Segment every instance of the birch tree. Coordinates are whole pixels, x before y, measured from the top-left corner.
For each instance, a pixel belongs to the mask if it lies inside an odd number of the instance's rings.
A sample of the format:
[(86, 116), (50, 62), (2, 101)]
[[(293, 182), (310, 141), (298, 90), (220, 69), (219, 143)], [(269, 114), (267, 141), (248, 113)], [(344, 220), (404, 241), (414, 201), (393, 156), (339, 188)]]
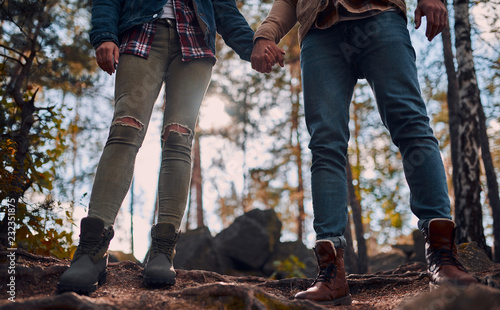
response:
[(459, 243), (475, 241), (482, 248), (487, 250), (483, 227), (482, 210), (480, 199), (481, 188), (480, 183), (480, 116), (481, 104), (472, 51), (471, 36), (471, 29), (469, 17), (469, 0), (455, 0), (454, 3), (456, 48), (458, 87), (458, 93), (457, 118), (449, 121), (459, 121), (458, 125), (454, 125), (458, 132), (456, 160), (458, 164), (454, 172), (455, 212), (455, 220), (457, 224), (457, 239)]

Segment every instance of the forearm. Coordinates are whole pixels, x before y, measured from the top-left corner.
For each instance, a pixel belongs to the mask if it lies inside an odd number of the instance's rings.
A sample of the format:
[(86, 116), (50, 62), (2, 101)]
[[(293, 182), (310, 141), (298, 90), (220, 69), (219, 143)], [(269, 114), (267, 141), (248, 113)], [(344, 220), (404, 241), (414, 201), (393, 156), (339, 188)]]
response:
[(275, 0), (271, 10), (265, 21), (260, 26), (254, 36), (254, 41), (259, 38), (265, 38), (274, 42), (277, 43), (294, 27), (297, 22), (296, 12), (297, 0)]
[(215, 20), (218, 32), (224, 40), (226, 44), (232, 48), (242, 59), (249, 61), (253, 46), (253, 38), (254, 32), (248, 24), (244, 17), (238, 9), (234, 0), (212, 0), (215, 16)]

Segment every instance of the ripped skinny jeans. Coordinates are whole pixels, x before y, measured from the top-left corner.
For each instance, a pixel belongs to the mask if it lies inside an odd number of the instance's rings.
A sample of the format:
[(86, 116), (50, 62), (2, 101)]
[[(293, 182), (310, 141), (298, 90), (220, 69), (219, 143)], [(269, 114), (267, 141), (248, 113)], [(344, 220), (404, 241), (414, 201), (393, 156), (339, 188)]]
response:
[(164, 82), (165, 85), (165, 106), (161, 138), (162, 150), (158, 190), (159, 208), (158, 223), (165, 222), (172, 223), (178, 230), (185, 211), (191, 178), (191, 152), (194, 130), (200, 106), (211, 78), (213, 59), (205, 58), (183, 62), (179, 40), (176, 30), (161, 20), (158, 25), (148, 59), (126, 54), (120, 55), (115, 84), (115, 109), (107, 141), (98, 165), (89, 205), (89, 216), (98, 217), (104, 220), (106, 227), (113, 224), (123, 201), (129, 189), (133, 175), (136, 156), (145, 136), (154, 105)]

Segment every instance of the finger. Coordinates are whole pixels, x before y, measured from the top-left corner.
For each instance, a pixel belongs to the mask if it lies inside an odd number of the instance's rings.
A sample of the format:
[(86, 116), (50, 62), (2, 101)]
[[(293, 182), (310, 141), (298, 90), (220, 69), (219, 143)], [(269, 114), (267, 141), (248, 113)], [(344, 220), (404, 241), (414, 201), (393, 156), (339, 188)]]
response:
[(440, 21), (440, 25), (438, 31), (438, 33), (441, 33), (447, 25), (448, 23), (448, 16), (447, 11), (444, 11), (441, 15)]
[(98, 64), (101, 69), (109, 74), (109, 67), (108, 63), (109, 59), (107, 53), (103, 50), (101, 50), (98, 57), (97, 62), (98, 60)]
[(278, 60), (278, 64), (279, 62), (280, 67), (284, 67), (284, 61), (283, 54), (280, 54)]
[(426, 37), (427, 37), (430, 42), (434, 36), (435, 30), (435, 18), (433, 14), (429, 14), (427, 15), (426, 16), (427, 20)]
[(112, 49), (108, 51), (107, 58), (107, 67), (108, 71), (107, 72), (111, 75), (113, 72), (114, 74), (114, 63), (115, 65), (114, 50)]
[(106, 59), (105, 55), (102, 55), (101, 53), (100, 57), (97, 57), (97, 62), (100, 68), (104, 71), (108, 73), (109, 73), (107, 69)]
[(272, 59), (267, 53), (266, 55), (266, 62), (267, 64), (272, 66), (272, 64), (273, 66), (275, 62), (274, 59)]
[(253, 70), (256, 70), (257, 68), (257, 63), (253, 54), (251, 57), (251, 66)]
[(113, 71), (114, 73), (116, 69), (119, 61), (119, 48), (115, 46), (114, 51), (114, 60), (113, 67)]
[(272, 70), (272, 65), (268, 64), (266, 66), (265, 73), (270, 73)]
[(266, 56), (270, 57), (272, 60), (272, 62), (273, 64), (277, 62), (278, 56), (278, 55), (274, 49), (273, 49), (268, 45), (265, 50), (266, 54)]
[(284, 60), (283, 56), (285, 53), (285, 51), (277, 46), (275, 45), (272, 49), (274, 53), (275, 56), (274, 61), (275, 59), (274, 63), (280, 63), (278, 64), (282, 67), (284, 67)]
[(256, 64), (257, 71), (263, 73), (265, 73), (266, 68), (267, 64), (267, 63), (264, 59), (260, 58), (259, 58)]
[(417, 7), (416, 11), (415, 9), (415, 29), (418, 29), (420, 27), (421, 23), (422, 14), (420, 8)]

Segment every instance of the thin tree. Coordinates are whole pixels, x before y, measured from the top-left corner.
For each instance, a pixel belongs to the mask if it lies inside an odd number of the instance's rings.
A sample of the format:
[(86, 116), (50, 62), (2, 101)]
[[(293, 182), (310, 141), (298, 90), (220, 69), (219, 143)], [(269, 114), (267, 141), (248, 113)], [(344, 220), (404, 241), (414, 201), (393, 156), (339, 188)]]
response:
[(202, 194), (202, 182), (201, 159), (201, 152), (200, 139), (201, 135), (198, 126), (195, 132), (193, 152), (193, 161), (192, 180), (192, 184), (191, 188), (195, 191), (196, 202), (197, 226), (199, 228), (204, 226), (204, 214)]
[[(451, 146), (451, 152), (453, 171), (458, 171), (458, 163), (457, 161), (459, 132), (458, 129), (459, 119), (457, 110), (458, 106), (459, 96), (458, 81), (454, 63), (454, 57), (452, 49), (452, 43), (449, 25), (447, 25), (443, 31), (442, 35), (444, 60), (448, 81), (447, 101), (448, 103), (450, 134)], [(486, 121), (483, 108), (481, 103), (479, 110), (479, 129), (482, 159), (484, 164), (487, 181), (488, 195), (488, 199), (492, 210), (493, 220), (494, 252), (494, 262), (500, 262), (500, 201), (497, 181), (489, 145), (489, 141), (486, 130)], [(458, 180), (453, 175), (453, 180), (454, 188), (458, 187)]]
[(131, 183), (130, 192), (130, 218), (130, 232), (131, 236), (130, 243), (131, 254), (134, 255), (134, 227), (133, 223), (134, 211), (134, 196), (135, 196), (134, 192), (135, 182), (135, 178), (133, 178)]
[(454, 0), (455, 21), (456, 53), (458, 69), (457, 73), (459, 94), (457, 113), (459, 122), (457, 126), (458, 134), (458, 150), (457, 154), (458, 168), (454, 173), (455, 183), (455, 220), (457, 224), (457, 239), (459, 243), (475, 241), (483, 250), (488, 251), (485, 240), (480, 199), (480, 160), (479, 153), (481, 148), (480, 141), (480, 112), (481, 106), (479, 89), (476, 76), (471, 44), (471, 28), (469, 18), (469, 0)]
[(490, 150), (489, 140), (486, 129), (486, 119), (483, 107), (481, 104), (479, 111), (479, 117), (481, 149), (482, 160), (484, 166), (487, 184), (487, 192), (490, 208), (491, 206), (493, 221), (493, 227), (494, 247), (493, 258), (494, 262), (500, 262), (500, 197), (498, 183)]
[(351, 217), (348, 213), (346, 230), (344, 236), (346, 240), (346, 246), (344, 250), (344, 259), (345, 263), (346, 271), (351, 274), (359, 274), (358, 263), (358, 259), (353, 246), (353, 239), (351, 229)]
[[(360, 202), (358, 199), (353, 182), (352, 170), (348, 160), (346, 166), (347, 178), (348, 196), (349, 204), (351, 207), (354, 226), (357, 243), (357, 272), (362, 273), (366, 273), (368, 270), (368, 257), (367, 250), (366, 241), (364, 237), (364, 230), (362, 220), (362, 211)], [(350, 234), (350, 221), (348, 221), (348, 225), (346, 229)]]
[(455, 68), (454, 57), (453, 53), (451, 36), (449, 24), (447, 24), (442, 32), (443, 54), (448, 84), (447, 89), (447, 99), (450, 134), (450, 143), (451, 153), (452, 169), (453, 173), (452, 177), (454, 192), (459, 187), (458, 180), (456, 173), (459, 169), (458, 155), (459, 151), (458, 146), (459, 133), (458, 126), (460, 121), (458, 109), (459, 103), (459, 94), (457, 74)]

